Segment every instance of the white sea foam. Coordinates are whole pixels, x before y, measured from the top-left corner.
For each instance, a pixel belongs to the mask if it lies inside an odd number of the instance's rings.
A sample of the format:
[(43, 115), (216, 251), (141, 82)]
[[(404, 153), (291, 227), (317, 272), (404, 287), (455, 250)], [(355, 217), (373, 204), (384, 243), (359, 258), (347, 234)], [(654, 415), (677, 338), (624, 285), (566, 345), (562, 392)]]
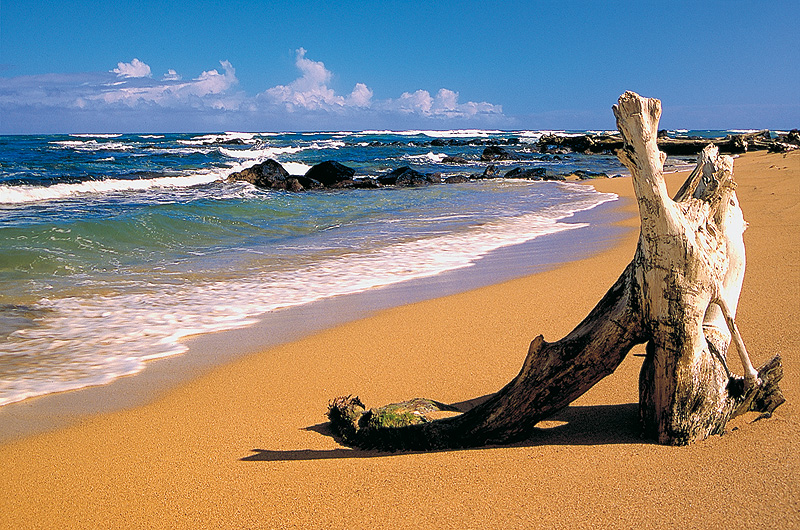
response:
[(5, 343), (2, 355), (36, 355), (40, 367), (24, 376), (0, 382), (0, 405), (47, 393), (106, 383), (118, 377), (142, 370), (146, 361), (183, 352), (186, 348), (179, 340), (191, 334), (248, 326), (258, 314), (334, 296), (360, 292), (372, 288), (430, 276), (469, 266), (482, 256), (502, 247), (522, 243), (543, 235), (579, 228), (585, 224), (561, 222), (564, 218), (616, 198), (610, 194), (584, 193), (567, 206), (550, 208), (541, 212), (500, 219), (461, 232), (397, 243), (369, 251), (351, 252), (310, 264), (300, 269), (265, 272), (246, 279), (164, 283), (156, 288), (89, 298), (71, 297), (41, 302), (41, 306), (48, 309), (36, 326), (14, 332)]
[(123, 191), (138, 191), (161, 187), (166, 188), (186, 187), (205, 184), (222, 179), (225, 173), (221, 170), (214, 171), (202, 171), (182, 176), (170, 176), (136, 180), (110, 179), (94, 181), (86, 181), (78, 183), (65, 183), (48, 186), (32, 186), (26, 185), (8, 186), (0, 185), (0, 204), (18, 204), (61, 199), (84, 194), (99, 194)]
[(166, 137), (163, 135), (140, 135), (140, 138), (151, 139), (160, 139)]
[(429, 163), (439, 163), (445, 158), (450, 155), (442, 153), (437, 153), (430, 152), (420, 155), (404, 155), (402, 158), (406, 160), (410, 160), (418, 162)]
[[(64, 183), (47, 186), (15, 185), (0, 185), (0, 204), (19, 204), (62, 199), (87, 194), (99, 194), (126, 191), (141, 191), (157, 188), (182, 188), (205, 184), (223, 179), (233, 172), (240, 171), (256, 162), (299, 152), (305, 148), (288, 146), (257, 149), (236, 149), (204, 147), (189, 147), (176, 149), (148, 150), (149, 155), (161, 153), (170, 154), (187, 154), (200, 153), (207, 154), (215, 149), (236, 161), (226, 168), (218, 168), (211, 170), (200, 170), (188, 174), (135, 180), (127, 179), (108, 179), (70, 183)], [(97, 144), (93, 139), (88, 142), (80, 141), (58, 141), (59, 146), (65, 148), (75, 148), (81, 150), (98, 150), (103, 144)], [(296, 162), (285, 162), (281, 164), (292, 174), (303, 175), (311, 166)], [(113, 161), (115, 157), (107, 157), (102, 161)], [(86, 145), (94, 141), (96, 145)]]
[(282, 162), (281, 164), (287, 172), (291, 175), (304, 175), (312, 166), (298, 162)]
[(467, 129), (457, 129), (455, 130), (410, 130), (402, 131), (380, 130), (368, 130), (362, 131), (357, 134), (366, 135), (387, 135), (410, 136), (418, 136), (422, 135), (434, 138), (459, 138), (482, 137), (487, 137), (494, 134), (502, 134), (503, 131), (493, 130)]
[(84, 138), (117, 138), (122, 136), (122, 134), (91, 134), (85, 133), (87, 134), (70, 134), (69, 136), (73, 137)]
[(55, 146), (60, 149), (70, 149), (78, 151), (97, 151), (102, 150), (125, 151), (136, 149), (137, 146), (120, 142), (98, 142), (94, 139), (89, 140), (67, 140), (50, 142), (50, 144)]
[(338, 149), (346, 146), (346, 143), (339, 140), (327, 140), (325, 141), (312, 143), (310, 147), (312, 149)]
[(301, 147), (274, 147), (247, 149), (233, 149), (222, 147), (219, 148), (219, 152), (224, 155), (233, 158), (245, 160), (265, 160), (271, 158), (276, 158), (281, 155), (297, 153), (305, 149)]
[(589, 130), (585, 132), (588, 134), (601, 135), (620, 135), (619, 131), (615, 130)]
[(177, 140), (178, 143), (186, 145), (205, 145), (221, 143), (238, 140), (246, 144), (255, 144), (258, 140), (254, 137), (257, 135), (262, 135), (259, 133), (227, 132), (223, 134), (207, 134), (194, 137), (190, 139), (182, 140)]

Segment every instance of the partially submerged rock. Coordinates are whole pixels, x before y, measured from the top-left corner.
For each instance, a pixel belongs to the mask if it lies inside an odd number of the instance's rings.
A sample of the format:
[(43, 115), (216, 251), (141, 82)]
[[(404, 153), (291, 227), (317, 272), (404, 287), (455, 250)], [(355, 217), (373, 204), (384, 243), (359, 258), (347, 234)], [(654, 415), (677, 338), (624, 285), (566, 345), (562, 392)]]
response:
[(592, 179), (599, 178), (607, 178), (610, 176), (604, 172), (596, 172), (584, 170), (577, 170), (572, 173), (582, 180)]
[(315, 165), (306, 172), (305, 177), (313, 179), (319, 182), (325, 187), (343, 187), (342, 183), (348, 182), (352, 185), (355, 170), (338, 162), (328, 160)]
[(378, 178), (378, 182), (383, 185), (391, 185), (403, 187), (420, 187), (441, 182), (441, 177), (437, 174), (430, 175), (421, 173), (407, 166), (402, 167), (394, 170), (385, 175)]
[(458, 156), (446, 156), (440, 161), (444, 164), (448, 164), (465, 165), (469, 163), (465, 158)]
[(491, 164), (486, 167), (484, 171), (479, 178), (483, 179), (487, 179), (496, 178), (500, 176), (500, 170), (495, 164)]
[(545, 180), (565, 180), (564, 176), (556, 173), (550, 169), (539, 167), (526, 168), (520, 167), (516, 167), (504, 174), (504, 178), (513, 179)]
[(280, 189), (287, 189), (287, 179), (291, 176), (283, 167), (280, 163), (272, 159), (268, 160), (241, 171), (233, 173), (228, 176), (228, 181), (244, 181), (261, 188)]
[(481, 161), (486, 161), (505, 160), (511, 158), (510, 154), (507, 150), (502, 147), (494, 145), (491, 145), (485, 148), (481, 156)]
[(447, 184), (453, 184), (469, 182), (470, 178), (464, 175), (454, 175), (444, 178), (443, 182)]
[[(658, 149), (668, 155), (696, 155), (712, 142), (724, 153), (741, 153), (754, 150), (776, 149), (776, 145), (783, 142), (780, 138), (772, 139), (769, 129), (755, 132), (729, 135), (717, 138), (709, 138), (696, 136), (678, 137), (671, 137), (664, 131), (659, 131), (657, 141)], [(590, 134), (564, 135), (554, 134), (544, 135), (537, 141), (537, 149), (543, 153), (556, 153), (577, 152), (589, 154), (614, 153), (623, 146), (623, 140), (619, 135), (613, 134)]]

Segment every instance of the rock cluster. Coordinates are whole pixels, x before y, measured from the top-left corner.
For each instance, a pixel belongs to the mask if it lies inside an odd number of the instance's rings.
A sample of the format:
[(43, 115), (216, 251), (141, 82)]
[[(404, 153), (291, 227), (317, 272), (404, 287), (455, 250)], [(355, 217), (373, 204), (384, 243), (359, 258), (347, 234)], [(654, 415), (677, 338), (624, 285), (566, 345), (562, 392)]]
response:
[(556, 173), (550, 169), (539, 167), (530, 168), (516, 167), (505, 173), (504, 178), (510, 179), (513, 178), (517, 179), (540, 180), (566, 180), (565, 176)]
[[(335, 161), (325, 161), (310, 168), (305, 175), (290, 175), (277, 161), (270, 159), (238, 172), (231, 173), (228, 177), (227, 181), (245, 181), (261, 188), (299, 192), (307, 190), (322, 189), (376, 188), (386, 186), (409, 187), (421, 187), (436, 184), (451, 184), (467, 182), (475, 179), (506, 178), (537, 180), (565, 180), (565, 176), (541, 167), (516, 167), (502, 175), (496, 165), (489, 165), (482, 174), (469, 175), (459, 174), (443, 178), (440, 173), (422, 173), (407, 166), (400, 167), (376, 178), (356, 178), (354, 169)], [(505, 152), (495, 156), (505, 157), (509, 154)]]
[[(532, 167), (525, 165), (513, 168), (503, 174), (493, 162), (518, 160), (525, 164), (535, 160), (559, 160), (561, 156), (573, 152), (592, 154), (599, 153), (613, 153), (623, 145), (620, 135), (600, 134), (586, 134), (566, 136), (552, 134), (542, 136), (534, 146), (526, 144), (523, 149), (506, 147), (521, 144), (517, 138), (509, 138), (501, 141), (474, 139), (436, 139), (429, 142), (410, 142), (416, 144), (442, 147), (472, 145), (485, 147), (480, 155), (480, 161), (489, 163), (482, 173), (454, 175), (444, 178), (438, 173), (424, 174), (405, 165), (376, 178), (356, 177), (354, 169), (332, 160), (322, 162), (310, 168), (305, 175), (291, 175), (277, 162), (271, 159), (228, 176), (229, 181), (243, 180), (261, 188), (294, 191), (326, 189), (375, 188), (386, 186), (419, 187), (442, 183), (449, 184), (466, 182), (472, 180), (498, 178), (540, 180), (565, 180), (565, 176), (545, 167)], [(737, 153), (753, 150), (787, 151), (800, 148), (800, 131), (796, 129), (772, 139), (769, 131), (730, 135), (723, 138), (703, 138), (697, 137), (669, 138), (665, 131), (660, 131), (657, 142), (659, 149), (669, 155), (695, 155), (713, 141), (722, 152)], [(579, 170), (571, 173), (581, 179), (608, 177), (608, 174)], [(465, 165), (470, 161), (461, 156), (447, 156), (440, 161), (444, 164)], [(384, 146), (389, 144), (374, 142), (370, 145)]]
[(228, 176), (228, 181), (246, 181), (258, 187), (276, 190), (301, 191), (316, 189), (369, 188), (379, 186), (373, 179), (354, 179), (355, 170), (335, 161), (326, 161), (312, 167), (303, 176), (290, 175), (277, 161), (270, 159), (238, 172), (233, 173)]
[(408, 165), (394, 170), (378, 178), (378, 182), (382, 185), (389, 185), (405, 187), (420, 187), (432, 184), (437, 184), (442, 182), (440, 173), (428, 174), (424, 174), (412, 169)]
[[(796, 130), (773, 139), (769, 130), (763, 130), (758, 132), (728, 135), (720, 138), (706, 138), (695, 136), (672, 138), (667, 135), (666, 131), (660, 131), (657, 141), (658, 149), (670, 156), (695, 155), (701, 152), (710, 143), (714, 143), (722, 153), (742, 153), (757, 150), (784, 151), (800, 147), (800, 135)], [(607, 153), (611, 154), (624, 145), (620, 135), (600, 134), (587, 134), (568, 136), (551, 134), (542, 136), (537, 143), (538, 152), (561, 154), (572, 152), (578, 152), (590, 154)]]

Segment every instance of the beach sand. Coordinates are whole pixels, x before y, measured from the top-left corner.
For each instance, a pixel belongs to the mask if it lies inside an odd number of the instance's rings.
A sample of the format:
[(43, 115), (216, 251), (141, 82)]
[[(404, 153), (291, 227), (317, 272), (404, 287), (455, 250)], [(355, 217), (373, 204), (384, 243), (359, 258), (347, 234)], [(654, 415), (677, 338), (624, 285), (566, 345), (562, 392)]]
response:
[[(338, 445), (327, 430), (324, 413), (331, 397), (356, 393), (369, 407), (422, 395), (454, 404), (496, 392), (519, 371), (530, 341), (539, 333), (554, 341), (570, 331), (610, 287), (634, 254), (638, 221), (629, 178), (597, 180), (591, 185), (625, 196), (630, 228), (611, 250), (546, 272), (450, 296), (398, 307), (233, 361), (159, 395), (150, 403), (125, 410), (89, 416), (71, 426), (0, 445), (0, 528), (492, 528), (800, 528), (800, 427), (797, 354), (800, 341), (800, 151), (788, 155), (755, 153), (738, 158), (734, 166), (741, 206), (750, 225), (746, 233), (747, 271), (738, 311), (738, 323), (756, 367), (780, 352), (786, 370), (782, 386), (787, 400), (770, 419), (750, 414), (730, 422), (727, 433), (687, 447), (664, 447), (640, 438), (637, 424), (638, 376), (643, 348), (634, 349), (618, 370), (539, 428), (528, 441), (508, 446), (428, 453), (385, 454), (352, 450)], [(670, 190), (676, 190), (687, 174), (668, 175)]]

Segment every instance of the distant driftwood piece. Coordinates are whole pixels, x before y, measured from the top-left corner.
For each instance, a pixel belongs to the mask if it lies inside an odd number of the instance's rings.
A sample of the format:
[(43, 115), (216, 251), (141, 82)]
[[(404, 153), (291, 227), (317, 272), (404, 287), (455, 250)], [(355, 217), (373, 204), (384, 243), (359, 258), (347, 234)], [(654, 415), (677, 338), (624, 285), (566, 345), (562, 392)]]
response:
[[(368, 410), (357, 397), (339, 397), (329, 404), (328, 417), (346, 445), (388, 450), (451, 448), (510, 442), (528, 437), (536, 423), (557, 412), (615, 370), (635, 344), (648, 343), (640, 377), (640, 416), (644, 433), (663, 444), (683, 445), (723, 431), (729, 418), (749, 410), (770, 413), (785, 400), (778, 385), (783, 373), (779, 355), (756, 371), (751, 364), (734, 319), (745, 269), (743, 234), (746, 226), (736, 197), (732, 158), (719, 155), (715, 146), (708, 146), (699, 157), (697, 165), (673, 200), (668, 196), (662, 172), (666, 156), (657, 149), (657, 127), (661, 112), (661, 102), (626, 91), (613, 108), (624, 144), (617, 154), (631, 172), (641, 220), (641, 232), (635, 256), (614, 285), (574, 330), (557, 342), (548, 343), (540, 335), (533, 340), (519, 375), (485, 402), (464, 413), (432, 421), (427, 418), (432, 411), (454, 411), (451, 407), (431, 400), (417, 399)], [(730, 372), (727, 354), (732, 341), (744, 368), (744, 378)]]

